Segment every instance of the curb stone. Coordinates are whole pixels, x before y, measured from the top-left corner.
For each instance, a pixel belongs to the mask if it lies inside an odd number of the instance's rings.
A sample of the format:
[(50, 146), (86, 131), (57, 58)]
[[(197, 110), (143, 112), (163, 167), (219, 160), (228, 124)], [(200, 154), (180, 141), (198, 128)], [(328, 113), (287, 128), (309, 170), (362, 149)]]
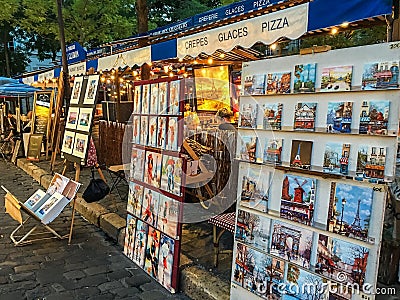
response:
[[(181, 271), (180, 278), (180, 288), (186, 295), (195, 300), (228, 300), (230, 296), (230, 285), (212, 274), (194, 265), (192, 260), (182, 253), (180, 267)], [(80, 215), (90, 223), (101, 229), (116, 242), (123, 247), (124, 243), (124, 229), (126, 226), (126, 220), (115, 213), (111, 213), (107, 208), (97, 203), (88, 203), (82, 198), (81, 193), (78, 193), (75, 202), (75, 209)], [(24, 158), (17, 159), (17, 166), (29, 175), (46, 189), (49, 185), (53, 175), (24, 159)]]

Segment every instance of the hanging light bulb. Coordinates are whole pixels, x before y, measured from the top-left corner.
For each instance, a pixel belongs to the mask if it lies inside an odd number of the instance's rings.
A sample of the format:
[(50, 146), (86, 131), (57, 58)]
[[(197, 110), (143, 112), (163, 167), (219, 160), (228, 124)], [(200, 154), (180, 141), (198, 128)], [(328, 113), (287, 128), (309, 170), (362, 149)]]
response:
[(110, 78), (112, 79), (110, 80), (112, 80), (116, 79), (115, 78), (114, 74), (113, 76), (112, 74)]
[(138, 73), (135, 69), (135, 71), (132, 72), (134, 73), (132, 73), (134, 77), (138, 75)]
[(223, 59), (224, 57), (225, 59), (225, 54), (223, 53), (222, 53), (218, 56)]
[(270, 45), (270, 49), (272, 50), (276, 50), (277, 46), (277, 45), (278, 44), (274, 43)]
[(332, 28), (331, 33), (333, 35), (337, 34), (338, 33), (338, 29), (336, 28)]
[(106, 80), (106, 78), (102, 76), (100, 79), (103, 84)]
[(180, 62), (183, 62), (183, 59), (181, 58), (180, 57), (178, 61)]
[(212, 57), (209, 57), (207, 62), (209, 63), (207, 64), (212, 64), (213, 62), (213, 61)]
[(189, 74), (185, 73), (184, 72), (183, 77), (187, 78), (189, 76), (187, 75)]
[(173, 72), (170, 72), (169, 75), (169, 77), (173, 77), (174, 76)]
[(165, 65), (163, 68), (165, 73), (168, 73), (169, 69), (169, 66)]

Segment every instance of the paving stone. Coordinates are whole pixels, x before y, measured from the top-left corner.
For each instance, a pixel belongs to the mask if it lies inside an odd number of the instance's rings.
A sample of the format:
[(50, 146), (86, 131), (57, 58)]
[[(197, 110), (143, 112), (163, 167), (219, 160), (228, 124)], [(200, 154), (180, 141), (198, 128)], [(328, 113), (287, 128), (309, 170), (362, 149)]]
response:
[(51, 284), (52, 289), (57, 293), (60, 293), (65, 291), (66, 290), (63, 285), (62, 285), (59, 283), (55, 283)]
[(108, 266), (100, 265), (99, 266), (91, 267), (84, 270), (83, 270), (86, 274), (90, 276), (99, 274), (108, 273), (109, 271)]
[(114, 300), (115, 298), (113, 294), (108, 293), (106, 294), (101, 294), (97, 296), (88, 298), (88, 300)]
[(63, 276), (67, 279), (80, 279), (86, 276), (85, 273), (79, 270), (73, 270), (75, 271), (70, 271), (63, 274)]
[(118, 297), (119, 298), (132, 297), (140, 293), (139, 289), (138, 289), (134, 287), (131, 287), (127, 288), (120, 288), (112, 290), (111, 292), (117, 295)]
[(151, 282), (151, 279), (146, 275), (142, 274), (142, 275), (133, 276), (128, 278), (124, 278), (122, 281), (122, 284), (126, 287), (131, 287), (129, 286), (137, 287), (143, 285), (143, 284)]
[(77, 283), (77, 287), (81, 287), (96, 286), (103, 283), (108, 282), (108, 278), (107, 278), (106, 274), (97, 274), (99, 275), (88, 276), (79, 280)]
[(36, 270), (40, 269), (40, 265), (38, 264), (33, 264), (29, 265), (15, 266), (14, 269), (15, 273), (23, 273), (29, 271)]
[(76, 299), (80, 299), (85, 300), (89, 298), (97, 295), (100, 294), (100, 290), (96, 287), (82, 287), (84, 288), (77, 289), (74, 291)]
[(24, 299), (24, 292), (22, 291), (15, 291), (13, 292), (5, 293), (1, 293), (1, 299), (4, 300), (9, 300)]
[(75, 300), (75, 296), (74, 296), (73, 292), (66, 291), (66, 292), (57, 293), (53, 293), (45, 297), (46, 300), (61, 300), (59, 299), (66, 300)]
[[(160, 285), (154, 281), (150, 281), (152, 282), (146, 283), (140, 286), (140, 289), (143, 291), (150, 291), (159, 290)], [(167, 295), (168, 293), (165, 289), (163, 292), (164, 295)]]
[(129, 277), (132, 275), (129, 272), (123, 269), (119, 269), (121, 270), (114, 271), (107, 274), (108, 278), (111, 280), (119, 280), (123, 278)]
[(121, 282), (117, 281), (109, 281), (111, 282), (106, 282), (102, 284), (101, 283), (98, 287), (101, 292), (110, 291), (123, 287)]
[(157, 300), (164, 299), (166, 296), (164, 294), (157, 290), (154, 290), (150, 291), (146, 291), (138, 295), (139, 298), (143, 300)]
[(44, 285), (44, 284), (51, 283), (55, 281), (61, 281), (64, 279), (62, 275), (62, 274), (58, 268), (53, 268), (49, 267), (49, 268), (44, 269), (36, 272), (37, 280), (39, 282)]
[(4, 284), (8, 283), (9, 279), (9, 277), (7, 276), (0, 276), (0, 284)]
[(35, 276), (33, 272), (28, 272), (28, 273), (10, 274), (10, 278), (12, 282), (16, 282), (25, 281), (34, 280), (35, 278)]

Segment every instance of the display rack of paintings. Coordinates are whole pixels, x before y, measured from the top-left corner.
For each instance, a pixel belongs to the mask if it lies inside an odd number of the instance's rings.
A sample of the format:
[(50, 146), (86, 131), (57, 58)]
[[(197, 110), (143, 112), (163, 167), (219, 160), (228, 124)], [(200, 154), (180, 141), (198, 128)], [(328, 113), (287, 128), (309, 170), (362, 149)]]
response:
[[(238, 188), (231, 285), (231, 299), (347, 299), (351, 300), (374, 299), (374, 295), (356, 291), (349, 286), (368, 284), (376, 287), (387, 190), (386, 186), (394, 179), (398, 142), (399, 110), (399, 57), (386, 43), (331, 51), (311, 55), (291, 56), (247, 63), (243, 66), (242, 77), (243, 92), (240, 103), (237, 155), (239, 162)], [(294, 289), (311, 283), (315, 290)], [(322, 289), (326, 283), (337, 288)], [(376, 63), (376, 52), (383, 58)], [(287, 71), (288, 66), (292, 66), (293, 74)]]
[(173, 78), (165, 80), (146, 81), (136, 84), (134, 90), (134, 107), (132, 117), (132, 148), (130, 166), (129, 189), (127, 209), (128, 214), (124, 253), (153, 278), (171, 292), (175, 293), (178, 286), (181, 225), (180, 220), (183, 198), (184, 169), (183, 171), (184, 160), (180, 154), (180, 140), (183, 136), (182, 110), (181, 105), (183, 83), (179, 80)]
[(64, 133), (61, 150), (63, 157), (69, 161), (84, 165), (85, 164), (89, 145), (95, 109), (96, 99), (98, 88), (99, 79), (100, 75), (95, 75), (75, 77), (74, 83), (72, 91), (70, 104), (66, 116), (66, 129)]

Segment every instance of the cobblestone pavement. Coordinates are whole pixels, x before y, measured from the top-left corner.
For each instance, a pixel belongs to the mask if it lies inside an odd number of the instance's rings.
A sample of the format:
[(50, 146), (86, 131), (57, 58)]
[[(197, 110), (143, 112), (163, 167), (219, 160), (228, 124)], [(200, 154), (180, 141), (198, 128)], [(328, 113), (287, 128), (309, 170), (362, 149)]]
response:
[[(190, 299), (181, 293), (174, 295), (170, 294), (127, 258), (123, 255), (121, 247), (109, 239), (101, 230), (87, 222), (76, 214), (73, 236), (70, 246), (66, 240), (53, 239), (37, 242), (21, 247), (15, 247), (9, 238), (10, 233), (19, 224), (4, 212), (4, 191), (0, 188), (0, 204), (3, 208), (0, 217), (0, 300), (11, 299), (15, 300), (24, 299), (56, 299), (60, 300), (75, 299), (147, 299)], [(0, 184), (3, 185), (19, 199), (26, 199), (40, 187), (30, 176), (12, 164), (0, 160)], [(51, 224), (53, 228), (63, 234), (68, 232), (71, 219), (71, 210), (68, 206), (61, 215)]]

